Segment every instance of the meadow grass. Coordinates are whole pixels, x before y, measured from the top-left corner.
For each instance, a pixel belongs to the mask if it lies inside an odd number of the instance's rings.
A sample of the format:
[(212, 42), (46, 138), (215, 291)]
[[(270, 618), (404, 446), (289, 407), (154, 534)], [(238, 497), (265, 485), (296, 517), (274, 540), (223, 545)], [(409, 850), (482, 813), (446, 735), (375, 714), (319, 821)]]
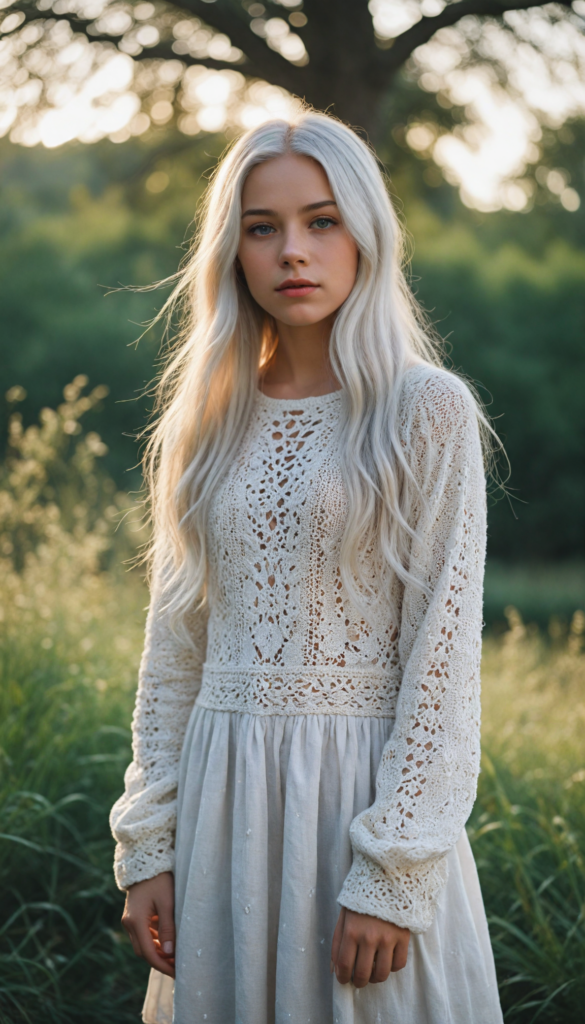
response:
[[(78, 421), (87, 406), (80, 377), (57, 412), (47, 411), (38, 429), (22, 432), (15, 420), (9, 458), (0, 475), (0, 561), (4, 597), (0, 618), (0, 757), (2, 761), (0, 863), (2, 914), (0, 925), (0, 1024), (122, 1024), (138, 1020), (148, 971), (135, 957), (119, 923), (124, 898), (114, 886), (108, 812), (123, 787), (123, 771), (130, 758), (130, 724), (147, 597), (140, 576), (116, 568), (132, 548), (131, 532), (112, 528), (126, 497), (114, 493), (95, 465), (103, 451), (98, 435), (83, 436)], [(576, 612), (569, 630), (554, 619), (549, 634), (526, 626), (511, 607), (505, 634), (485, 637), (483, 667), (483, 760), (478, 799), (468, 828), (479, 869), (491, 930), (506, 1020), (518, 1024), (580, 1024), (585, 1003), (585, 774), (582, 737), (585, 726), (584, 615)]]
[(499, 638), (487, 637), (484, 643), (483, 672), (483, 754), (477, 801), (468, 828), (480, 875), (490, 926), (506, 1020), (523, 1022), (542, 1021), (575, 1024), (582, 1020), (585, 993), (585, 782), (583, 733), (585, 728), (585, 658), (582, 645), (585, 616), (577, 611), (568, 632), (562, 633), (553, 619), (551, 636), (524, 626), (516, 610), (509, 608), (509, 631)]
[(2, 925), (0, 929), (0, 1021), (5, 1022), (136, 1022), (146, 975), (144, 965), (136, 959), (120, 931), (122, 896), (111, 882), (112, 842), (108, 827), (108, 810), (120, 787), (130, 751), (130, 718), (142, 629), (143, 588), (128, 583), (113, 585), (104, 580), (92, 595), (103, 615), (85, 623), (79, 638), (60, 632), (47, 637), (46, 622), (30, 623), (23, 637), (5, 630), (0, 647), (2, 681), (0, 744), (4, 763), (0, 791), (2, 839), (0, 847), (0, 883), (3, 895)]

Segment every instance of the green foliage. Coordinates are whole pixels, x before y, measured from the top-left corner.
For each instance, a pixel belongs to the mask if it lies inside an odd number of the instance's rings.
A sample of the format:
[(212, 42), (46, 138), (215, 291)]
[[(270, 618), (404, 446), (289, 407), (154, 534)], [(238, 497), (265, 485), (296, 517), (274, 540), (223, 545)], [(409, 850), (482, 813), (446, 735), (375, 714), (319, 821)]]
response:
[(422, 238), (414, 257), (418, 296), (449, 341), (453, 366), (475, 382), (509, 454), (512, 472), (509, 484), (512, 501), (500, 500), (489, 512), (489, 551), (493, 557), (543, 561), (584, 554), (585, 480), (581, 471), (585, 441), (585, 411), (582, 400), (585, 383), (585, 348), (582, 341), (585, 324), (585, 253), (560, 240), (552, 244), (537, 258), (510, 242), (492, 250), (460, 225), (448, 227), (425, 211), (415, 210), (411, 222), (416, 238)]
[(585, 998), (585, 923), (582, 909), (585, 904), (585, 845), (583, 841), (585, 802), (582, 783), (567, 792), (558, 779), (545, 788), (512, 776), (485, 754), (479, 795), (470, 832), (489, 915), (491, 933), (506, 1021), (530, 1024), (536, 1020), (565, 1024), (579, 1021)]
[[(97, 386), (90, 395), (82, 396), (80, 391), (87, 383), (87, 377), (79, 377), (65, 388), (65, 400), (56, 411), (45, 407), (40, 413), (40, 426), (23, 427), (21, 414), (14, 412), (9, 423), (8, 453), (0, 472), (2, 503), (0, 510), (1, 549), (3, 555), (10, 555), (15, 569), (22, 571), (28, 558), (33, 557), (48, 535), (53, 543), (59, 534), (67, 545), (72, 537), (82, 537), (86, 552), (91, 548), (90, 565), (109, 544), (106, 538), (107, 526), (102, 517), (106, 492), (114, 489), (111, 481), (100, 480), (95, 471), (96, 458), (107, 454), (107, 449), (97, 432), (90, 432), (75, 444), (73, 437), (81, 432), (80, 416), (100, 403), (107, 393), (107, 388)], [(9, 404), (23, 398), (23, 390), (17, 386), (8, 391)]]
[(515, 609), (508, 609), (509, 630), (500, 640), (488, 639), (484, 646), (483, 675), (483, 763), (478, 798), (469, 828), (490, 923), (502, 998), (507, 1021), (531, 1024), (537, 1020), (560, 1024), (580, 1021), (585, 997), (585, 775), (582, 766), (582, 732), (585, 719), (585, 657), (583, 651), (585, 614), (576, 612), (567, 637), (552, 626), (552, 645), (534, 627), (526, 628)]
[(491, 631), (502, 632), (505, 628), (506, 609), (510, 606), (517, 608), (524, 620), (538, 625), (552, 634), (565, 634), (575, 611), (585, 607), (585, 565), (579, 560), (564, 562), (538, 562), (526, 564), (489, 560), (486, 567), (484, 594), (484, 618)]
[[(79, 374), (87, 374), (92, 384), (107, 384), (112, 399), (102, 432), (109, 451), (105, 464), (123, 489), (139, 486), (139, 473), (128, 473), (139, 458), (133, 436), (143, 427), (151, 404), (144, 393), (154, 374), (160, 337), (151, 331), (135, 344), (169, 291), (139, 293), (128, 290), (108, 292), (121, 286), (145, 286), (176, 272), (204, 182), (201, 175), (216, 161), (218, 141), (187, 140), (183, 138), (154, 149), (141, 142), (118, 148), (110, 143), (89, 147), (77, 143), (64, 151), (26, 150), (0, 141), (0, 163), (3, 185), (0, 201), (0, 299), (3, 311), (3, 329), (0, 345), (0, 375), (7, 386), (20, 385), (28, 393), (22, 405), (25, 422), (33, 422), (42, 406), (57, 404), (65, 384)], [(153, 169), (167, 173), (171, 185), (161, 194), (152, 194), (147, 187)]]
[(115, 528), (127, 500), (97, 466), (96, 459), (104, 455), (104, 444), (94, 432), (83, 434), (78, 420), (105, 397), (101, 387), (84, 396), (83, 378), (65, 387), (65, 400), (57, 410), (43, 409), (40, 423), (23, 430), (19, 415), (12, 416), (8, 460), (0, 469), (0, 573), (3, 581), (0, 614), (0, 801), (2, 825), (0, 840), (0, 885), (4, 896), (0, 933), (0, 1020), (4, 1022), (120, 1022), (136, 1020), (145, 973), (120, 933), (120, 898), (111, 882), (111, 846), (106, 817), (129, 756), (129, 717), (135, 683), (135, 656), (141, 642), (145, 593), (139, 582), (120, 573), (119, 562), (135, 549), (136, 534), (127, 522)]
[[(121, 514), (129, 500), (97, 466), (97, 459), (107, 454), (107, 448), (94, 430), (82, 435), (80, 417), (99, 406), (108, 389), (98, 385), (89, 395), (82, 394), (88, 378), (80, 376), (64, 388), (64, 402), (55, 410), (46, 407), (41, 410), (39, 424), (23, 428), (21, 415), (13, 412), (8, 425), (9, 438), (6, 459), (0, 467), (0, 567), (5, 583), (6, 615), (11, 607), (27, 607), (26, 590), (38, 594), (60, 591), (77, 601), (83, 598), (86, 583), (94, 581), (108, 564), (118, 564), (121, 557), (130, 555), (140, 535), (140, 521)], [(6, 394), (10, 403), (21, 399), (22, 389), (14, 387)]]
[[(0, 929), (0, 1020), (5, 1024), (37, 1021), (123, 1024), (137, 1019), (147, 973), (120, 931), (121, 899), (111, 881), (112, 846), (107, 823), (108, 812), (129, 758), (129, 716), (134, 684), (134, 654), (139, 642), (143, 593), (124, 583), (119, 590), (99, 588), (92, 595), (103, 618), (84, 625), (84, 637), (73, 639), (62, 628), (49, 636), (55, 647), (46, 649), (47, 630), (41, 619), (24, 631), (2, 630), (0, 642), (2, 782), (0, 786), (2, 833), (0, 840), (0, 883), (3, 894), (3, 923)], [(123, 638), (133, 654), (111, 647), (123, 602)]]

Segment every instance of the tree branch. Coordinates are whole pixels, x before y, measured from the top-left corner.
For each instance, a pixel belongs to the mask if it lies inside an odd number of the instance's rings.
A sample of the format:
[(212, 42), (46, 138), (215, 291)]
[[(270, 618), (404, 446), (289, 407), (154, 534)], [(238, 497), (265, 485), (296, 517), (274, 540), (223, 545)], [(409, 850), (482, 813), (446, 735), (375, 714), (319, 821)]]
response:
[(197, 0), (172, 0), (174, 6), (178, 9), (195, 15), (211, 27), (224, 34), (257, 65), (265, 68), (262, 77), (271, 79), (277, 84), (285, 84), (279, 78), (285, 78), (290, 84), (283, 86), (293, 91), (301, 85), (302, 79), (299, 75), (300, 70), (275, 51), (270, 49), (263, 40), (251, 31), (249, 18), (240, 3), (232, 4), (227, 0), (216, 0), (212, 4)]
[(201, 0), (172, 0), (173, 6), (179, 10), (197, 17), (206, 24), (229, 37), (236, 46), (245, 51), (250, 50), (249, 43), (251, 42), (253, 48), (259, 46), (264, 48), (260, 38), (254, 35), (249, 28), (250, 20), (240, 4), (230, 6), (231, 10), (226, 10), (226, 0), (217, 0), (213, 3), (206, 3)]
[[(201, 18), (209, 27), (226, 35), (244, 54), (246, 63), (239, 65), (248, 74), (263, 78), (292, 92), (303, 90), (303, 77), (300, 69), (269, 48), (264, 41), (257, 37), (235, 12), (231, 13), (220, 7), (220, 0), (213, 4), (205, 3), (200, 0), (180, 0), (174, 5), (178, 11)], [(56, 13), (51, 9), (39, 11), (33, 0), (20, 0), (11, 5), (11, 10), (23, 13), (27, 22), (43, 20), (66, 21), (74, 31), (81, 33), (91, 42), (109, 43), (117, 46), (118, 39), (110, 34), (90, 31), (96, 19), (86, 19), (73, 12)], [(144, 60), (150, 57), (164, 59), (180, 59), (189, 64), (198, 64), (218, 70), (233, 69), (235, 63), (208, 58), (193, 58), (188, 55), (177, 55), (172, 49), (172, 43), (163, 41), (155, 46), (146, 48), (133, 59)]]
[[(265, 72), (258, 68), (247, 58), (244, 63), (239, 63), (219, 60), (212, 58), (194, 57), (189, 54), (176, 54), (172, 49), (171, 41), (167, 43), (163, 42), (143, 49), (141, 53), (132, 55), (133, 60), (141, 61), (149, 59), (178, 60), (187, 65), (199, 65), (216, 70), (232, 70), (240, 68), (247, 74), (257, 77), (266, 77)], [(109, 34), (103, 33), (89, 32), (92, 21), (85, 21), (69, 13), (59, 14), (51, 12), (49, 17), (42, 19), (48, 21), (66, 21), (77, 32), (81, 33), (91, 42), (108, 43), (116, 47), (116, 39)], [(12, 5), (12, 10), (20, 11), (25, 14), (25, 20), (20, 27), (28, 22), (40, 20), (38, 9), (31, 10), (23, 3)]]
[[(394, 39), (388, 49), (380, 51), (379, 65), (391, 77), (395, 74), (411, 55), (415, 49), (429, 41), (440, 28), (453, 26), (464, 17), (471, 15), (497, 18), (507, 11), (527, 9), (546, 5), (532, 0), (460, 0), (446, 6), (440, 14), (430, 17), (424, 17), (409, 29)], [(571, 8), (571, 0), (555, 0), (561, 6)]]
[[(215, 70), (238, 70), (247, 75), (266, 79), (266, 72), (259, 69), (249, 60), (239, 63), (224, 61), (208, 57), (195, 57), (189, 54), (176, 54), (169, 45), (162, 43), (144, 49), (140, 54), (132, 55), (132, 60), (141, 61), (150, 59), (177, 60), (189, 66), (196, 65)], [(87, 38), (94, 39), (91, 35)]]

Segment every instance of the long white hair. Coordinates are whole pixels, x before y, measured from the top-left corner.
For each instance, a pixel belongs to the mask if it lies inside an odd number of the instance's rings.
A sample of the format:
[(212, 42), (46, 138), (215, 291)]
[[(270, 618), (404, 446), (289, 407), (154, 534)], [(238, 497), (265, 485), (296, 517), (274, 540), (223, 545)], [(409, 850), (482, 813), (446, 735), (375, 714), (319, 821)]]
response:
[(402, 580), (408, 580), (409, 512), (414, 482), (398, 436), (397, 418), (401, 376), (413, 362), (441, 365), (438, 348), (410, 291), (403, 272), (404, 252), (403, 234), (374, 154), (352, 130), (328, 115), (306, 110), (288, 120), (274, 119), (239, 137), (219, 164), (206, 191), (194, 243), (161, 315), (179, 309), (182, 323), (178, 342), (157, 385), (158, 415), (145, 452), (145, 467), (153, 521), (152, 563), (164, 570), (173, 620), (181, 624), (187, 611), (206, 596), (206, 527), (211, 497), (229, 466), (249, 419), (261, 370), (273, 355), (278, 340), (274, 320), (256, 303), (235, 269), (241, 226), (241, 197), (245, 180), (254, 166), (289, 152), (315, 159), (326, 173), (343, 222), (359, 249), (359, 265), (354, 287), (337, 314), (331, 334), (329, 352), (332, 367), (348, 398), (341, 442), (343, 471), (349, 510), (340, 553), (341, 580), (361, 607), (372, 589), (363, 572), (360, 552), (375, 550)]

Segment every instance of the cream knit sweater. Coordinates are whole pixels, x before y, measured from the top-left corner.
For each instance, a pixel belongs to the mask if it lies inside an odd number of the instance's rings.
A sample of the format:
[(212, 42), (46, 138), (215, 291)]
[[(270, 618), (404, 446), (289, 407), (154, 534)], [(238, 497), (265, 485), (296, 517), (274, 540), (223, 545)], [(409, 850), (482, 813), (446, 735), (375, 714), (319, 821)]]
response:
[(337, 715), (386, 717), (396, 720), (377, 772), (376, 802), (352, 822), (353, 864), (338, 899), (342, 905), (420, 932), (427, 930), (446, 879), (445, 854), (457, 842), (474, 802), (479, 765), (480, 665), (483, 572), (485, 549), (485, 483), (476, 412), (466, 385), (445, 371), (417, 365), (404, 375), (399, 434), (422, 493), (410, 516), (417, 536), (411, 547), (410, 572), (430, 589), (430, 599), (420, 587), (400, 584), (392, 572), (371, 562), (367, 567), (377, 595), (366, 622), (347, 594), (339, 574), (338, 555), (347, 509), (339, 457), (339, 438), (345, 398), (343, 392), (302, 400), (271, 399), (258, 392), (254, 412), (234, 463), (215, 495), (208, 524), (209, 610), (194, 613), (189, 624), (194, 646), (184, 646), (169, 628), (156, 580), (149, 611), (133, 726), (133, 760), (127, 771), (125, 792), (112, 809), (111, 824), (117, 842), (115, 870), (121, 888), (173, 868), (178, 766), (188, 718), (195, 702), (216, 711), (262, 715)]

